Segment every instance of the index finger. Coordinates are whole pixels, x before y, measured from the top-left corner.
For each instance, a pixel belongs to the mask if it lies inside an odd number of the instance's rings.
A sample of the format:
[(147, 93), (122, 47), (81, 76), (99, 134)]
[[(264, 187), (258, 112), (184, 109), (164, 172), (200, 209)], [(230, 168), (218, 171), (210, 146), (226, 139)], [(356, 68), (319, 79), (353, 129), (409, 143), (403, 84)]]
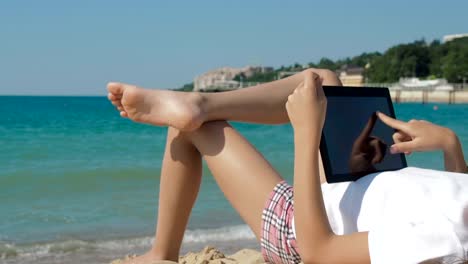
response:
[(380, 112), (377, 112), (377, 115), (382, 122), (391, 127), (395, 129), (400, 130), (406, 132), (407, 128), (407, 124), (405, 122), (395, 119), (384, 114)]

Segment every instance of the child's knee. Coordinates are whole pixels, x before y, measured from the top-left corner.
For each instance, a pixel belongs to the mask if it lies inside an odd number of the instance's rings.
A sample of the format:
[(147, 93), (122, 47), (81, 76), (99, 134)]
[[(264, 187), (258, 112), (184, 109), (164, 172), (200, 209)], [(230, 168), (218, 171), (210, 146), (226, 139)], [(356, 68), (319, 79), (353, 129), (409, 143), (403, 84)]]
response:
[(200, 136), (204, 138), (206, 137), (215, 138), (219, 135), (222, 135), (225, 128), (230, 127), (231, 127), (228, 122), (224, 121), (209, 121), (211, 122), (206, 122), (201, 125), (200, 127), (195, 130), (187, 132), (185, 131), (180, 133), (189, 138), (199, 138)]
[(196, 131), (203, 133), (216, 133), (221, 132), (224, 128), (229, 127), (231, 127), (227, 121), (221, 120), (220, 121), (216, 121), (206, 122), (198, 129)]

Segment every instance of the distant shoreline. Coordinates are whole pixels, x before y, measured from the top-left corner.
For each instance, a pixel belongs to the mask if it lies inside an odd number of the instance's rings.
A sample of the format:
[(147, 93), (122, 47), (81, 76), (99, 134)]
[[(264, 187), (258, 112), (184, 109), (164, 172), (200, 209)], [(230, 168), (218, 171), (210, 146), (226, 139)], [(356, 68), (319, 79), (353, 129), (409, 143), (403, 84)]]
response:
[[(393, 103), (435, 103), (458, 104), (468, 104), (468, 90), (448, 91), (423, 91), (421, 90), (415, 91), (399, 90), (401, 91), (391, 90), (390, 92)], [(15, 98), (22, 97), (41, 97), (64, 98), (106, 98), (106, 95), (10, 95), (6, 94), (4, 95), (0, 94), (0, 98), (15, 97)]]

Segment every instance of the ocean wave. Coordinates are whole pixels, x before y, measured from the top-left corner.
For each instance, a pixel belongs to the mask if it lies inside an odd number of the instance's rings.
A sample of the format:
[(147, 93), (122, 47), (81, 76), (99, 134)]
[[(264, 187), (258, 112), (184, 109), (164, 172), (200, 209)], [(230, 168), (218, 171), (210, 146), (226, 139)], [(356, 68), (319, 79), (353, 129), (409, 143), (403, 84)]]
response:
[[(84, 254), (88, 253), (105, 252), (122, 252), (131, 251), (135, 248), (149, 247), (153, 241), (153, 237), (141, 237), (137, 238), (127, 238), (99, 241), (71, 240), (32, 244), (18, 245), (0, 241), (0, 259), (25, 259), (32, 260), (52, 256), (64, 255), (76, 253)], [(238, 225), (236, 226), (229, 226), (213, 229), (203, 229), (187, 230), (184, 237), (183, 243), (214, 243), (217, 241), (230, 242), (228, 241), (247, 240), (256, 238), (250, 228), (246, 225)]]
[(248, 239), (253, 239), (256, 237), (251, 230), (247, 225), (239, 225), (235, 226), (222, 227), (217, 229), (208, 229), (188, 230), (185, 234), (184, 238), (184, 242), (188, 243), (189, 242), (199, 242), (222, 241), (226, 241)]

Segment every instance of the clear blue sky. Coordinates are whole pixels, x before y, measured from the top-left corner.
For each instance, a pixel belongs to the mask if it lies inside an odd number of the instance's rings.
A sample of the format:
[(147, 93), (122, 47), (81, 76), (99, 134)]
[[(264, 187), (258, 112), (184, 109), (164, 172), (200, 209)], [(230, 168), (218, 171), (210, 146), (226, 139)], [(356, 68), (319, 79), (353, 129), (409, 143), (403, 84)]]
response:
[(443, 35), (468, 32), (467, 12), (468, 0), (425, 1), (395, 0), (382, 2), (374, 0), (340, 1), (257, 1), (251, 0), (223, 1), (217, 0), (171, 1), (156, 0), (152, 1), (88, 0), (72, 1), (54, 0), (29, 1), (15, 0), (1, 0), (0, 5), (0, 94), (67, 95), (104, 95), (105, 84), (112, 80), (126, 82), (154, 88), (175, 88), (189, 82), (197, 75), (211, 69), (223, 66), (243, 66), (249, 64), (276, 66), (319, 61), (320, 57), (339, 58), (357, 55), (363, 52), (382, 51), (395, 44), (410, 42), (423, 38), (427, 40), (441, 39)]

